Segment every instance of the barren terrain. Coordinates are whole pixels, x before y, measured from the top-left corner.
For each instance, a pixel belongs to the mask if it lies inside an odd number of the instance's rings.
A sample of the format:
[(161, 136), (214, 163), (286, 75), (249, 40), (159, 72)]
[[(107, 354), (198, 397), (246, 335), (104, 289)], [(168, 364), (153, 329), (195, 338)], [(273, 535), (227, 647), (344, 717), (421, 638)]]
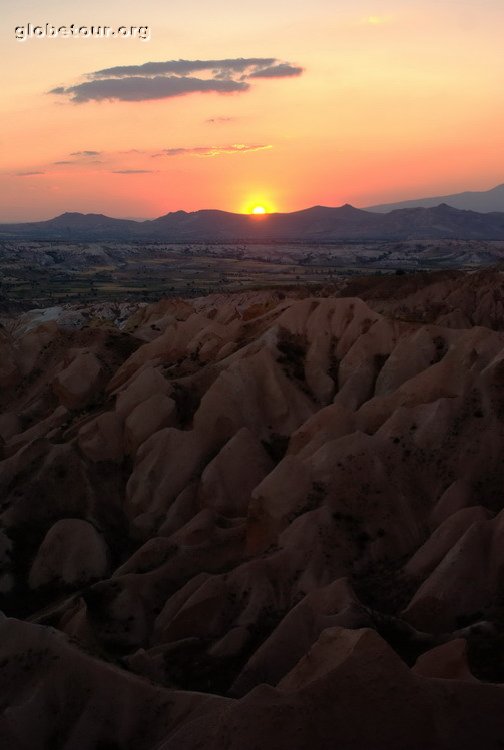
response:
[[(274, 750), (443, 750), (503, 747), (504, 693), (504, 290), (502, 273), (490, 270), (341, 277), (321, 285), (217, 293), (183, 299), (176, 295), (145, 305), (100, 301), (76, 310), (5, 312), (0, 337), (0, 610), (0, 738), (8, 749), (134, 750)], [(81, 272), (64, 261), (65, 274)]]

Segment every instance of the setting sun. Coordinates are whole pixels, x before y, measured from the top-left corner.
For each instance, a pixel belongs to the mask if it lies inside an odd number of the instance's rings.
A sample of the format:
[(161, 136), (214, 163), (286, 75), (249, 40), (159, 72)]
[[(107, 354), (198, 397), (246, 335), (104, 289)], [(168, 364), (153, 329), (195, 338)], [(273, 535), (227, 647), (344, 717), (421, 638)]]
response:
[(277, 208), (275, 204), (271, 198), (265, 194), (265, 191), (258, 191), (254, 194), (253, 192), (242, 204), (240, 210), (241, 213), (243, 213), (255, 216), (262, 216), (276, 212)]

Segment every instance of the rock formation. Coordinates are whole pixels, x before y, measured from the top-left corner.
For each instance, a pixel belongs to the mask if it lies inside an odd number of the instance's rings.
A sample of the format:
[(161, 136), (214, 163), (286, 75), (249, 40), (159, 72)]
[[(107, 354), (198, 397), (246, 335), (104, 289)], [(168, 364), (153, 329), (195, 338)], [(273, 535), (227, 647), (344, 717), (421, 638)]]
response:
[(121, 327), (71, 326), (52, 321), (0, 330), (0, 607), (6, 616), (0, 622), (1, 741), (8, 748), (191, 750), (277, 748), (326, 750), (445, 750), (501, 747), (504, 673), (504, 312), (499, 271), (353, 280), (344, 292), (288, 295), (265, 291), (181, 301), (171, 299), (142, 307)]

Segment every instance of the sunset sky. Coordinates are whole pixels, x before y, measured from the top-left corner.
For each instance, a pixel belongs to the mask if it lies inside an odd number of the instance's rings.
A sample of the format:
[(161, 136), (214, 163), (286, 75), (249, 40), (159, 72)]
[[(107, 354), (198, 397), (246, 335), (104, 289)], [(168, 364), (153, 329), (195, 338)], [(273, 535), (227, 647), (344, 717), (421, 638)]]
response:
[[(267, 210), (291, 211), (317, 204), (336, 206), (348, 202), (357, 206), (471, 189), (487, 189), (504, 181), (504, 3), (500, 0), (259, 0), (245, 4), (221, 0), (142, 0), (86, 0), (2, 0), (1, 52), (3, 77), (0, 105), (1, 191), (0, 221), (42, 220), (66, 211), (97, 212), (119, 217), (148, 218), (179, 209), (217, 208), (241, 212), (262, 204)], [(66, 38), (15, 40), (14, 29), (26, 24), (150, 26), (151, 40)]]

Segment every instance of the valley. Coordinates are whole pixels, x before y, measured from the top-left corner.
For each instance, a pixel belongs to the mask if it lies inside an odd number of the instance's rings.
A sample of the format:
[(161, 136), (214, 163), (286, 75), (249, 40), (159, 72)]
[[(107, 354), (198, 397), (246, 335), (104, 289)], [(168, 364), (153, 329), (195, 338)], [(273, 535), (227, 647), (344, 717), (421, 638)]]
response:
[(223, 244), (94, 242), (88, 243), (46, 242), (0, 240), (0, 306), (4, 309), (25, 309), (63, 304), (118, 301), (141, 302), (155, 301), (161, 297), (193, 297), (215, 292), (226, 292), (265, 287), (340, 284), (343, 277), (359, 275), (446, 269), (469, 269), (500, 264), (504, 258), (504, 241), (456, 240), (381, 242), (326, 243), (284, 242)]

